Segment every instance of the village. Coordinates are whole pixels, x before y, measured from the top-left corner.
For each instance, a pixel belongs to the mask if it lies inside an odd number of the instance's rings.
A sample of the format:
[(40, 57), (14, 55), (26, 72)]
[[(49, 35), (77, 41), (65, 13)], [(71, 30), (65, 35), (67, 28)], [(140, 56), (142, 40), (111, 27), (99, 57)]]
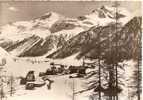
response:
[[(85, 63), (83, 60), (83, 65), (81, 66), (65, 66), (60, 64), (50, 63), (51, 68), (50, 66), (45, 72), (41, 72), (40, 71), (39, 76), (43, 81), (43, 82), (39, 84), (34, 82), (37, 80), (34, 80), (38, 78), (35, 78), (34, 71), (29, 71), (24, 79), (22, 76), (21, 79), (20, 84), (23, 85), (27, 85), (24, 87), (26, 87), (25, 89), (31, 90), (35, 88), (36, 87), (40, 87), (44, 85), (45, 85), (45, 81), (48, 80), (49, 82), (50, 83), (46, 86), (49, 88), (51, 87), (51, 83), (55, 82), (54, 81), (49, 79), (48, 76), (49, 75), (72, 75), (68, 77), (71, 78), (84, 78), (86, 75), (86, 70), (87, 68), (94, 69), (94, 67), (92, 63)], [(90, 65), (90, 67), (87, 66), (87, 64), (89, 65), (90, 64)], [(71, 74), (77, 74), (75, 75), (71, 76), (73, 75)]]

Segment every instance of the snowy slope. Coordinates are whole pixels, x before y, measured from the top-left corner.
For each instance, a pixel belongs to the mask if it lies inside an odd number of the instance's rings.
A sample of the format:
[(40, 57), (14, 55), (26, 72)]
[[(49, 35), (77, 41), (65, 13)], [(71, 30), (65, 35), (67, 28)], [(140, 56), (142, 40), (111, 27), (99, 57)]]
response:
[(81, 32), (85, 30), (81, 27), (77, 27), (71, 30), (63, 30), (52, 34), (57, 36), (62, 35), (64, 35), (62, 36), (66, 39), (64, 40), (68, 40), (74, 36), (75, 36)]
[(25, 30), (29, 30), (30, 29), (32, 25), (30, 24), (33, 24), (27, 21), (28, 22), (24, 21), (26, 22), (21, 21), (23, 22), (18, 22), (10, 24), (9, 24), (2, 26), (0, 31), (1, 31), (0, 37), (3, 38), (9, 39), (13, 41), (18, 41), (19, 39), (19, 41), (24, 39), (25, 38), (29, 37), (30, 34), (25, 34), (24, 32)]
[[(1, 64), (0, 68), (3, 68), (1, 72), (3, 72), (3, 75), (12, 75), (16, 77), (22, 76), (25, 77), (25, 76), (29, 70), (33, 70), (36, 71), (36, 75), (38, 75), (39, 72), (45, 72), (46, 69), (50, 67), (49, 64), (48, 62), (48, 65), (45, 61), (44, 63), (45, 59), (42, 63), (41, 60), (41, 58), (36, 60), (36, 58), (32, 58), (31, 62), (30, 60), (28, 60), (19, 58), (12, 56), (4, 50), (5, 49), (0, 48), (0, 66)], [(6, 64), (2, 65), (2, 59), (5, 59), (6, 60)], [(34, 65), (32, 62), (33, 60), (35, 63)], [(39, 64), (35, 62), (40, 62), (40, 64)]]
[[(101, 6), (101, 8), (96, 9), (92, 11), (93, 12), (89, 14), (84, 16), (85, 18), (86, 19), (82, 21), (85, 22), (91, 23), (95, 26), (97, 25), (101, 26), (105, 26), (112, 22), (115, 22), (116, 15), (115, 17), (116, 10), (115, 7)], [(117, 14), (118, 22), (119, 22), (123, 25), (124, 25), (132, 18), (134, 17), (129, 12), (128, 10), (127, 12), (127, 9), (120, 7), (118, 7)]]
[[(51, 77), (54, 81), (54, 82), (51, 87), (51, 90), (48, 90), (46, 86), (44, 86), (40, 88), (36, 88), (36, 90), (30, 91), (26, 90), (22, 90), (22, 89), (17, 91), (17, 95), (16, 93), (13, 97), (8, 97), (8, 100), (26, 100), (24, 99), (29, 100), (39, 100), (40, 97), (40, 100), (58, 100), (56, 99), (61, 100), (71, 100), (72, 98), (72, 86), (73, 80), (68, 78), (70, 76), (68, 75), (66, 76), (51, 76)], [(85, 81), (80, 79), (74, 79), (75, 89), (75, 91), (78, 91), (82, 89), (84, 84), (85, 84)], [(83, 95), (76, 95), (75, 98), (77, 100), (89, 100), (88, 95), (89, 94), (85, 94)]]
[(42, 16), (40, 16), (40, 17), (35, 19), (34, 22), (35, 23), (43, 27), (45, 27), (50, 28), (53, 24), (59, 20), (63, 20), (65, 17), (55, 12), (49, 12), (47, 13)]
[[(50, 33), (49, 28), (57, 21), (62, 19), (63, 17), (60, 15), (54, 12), (50, 12), (48, 13), (47, 13), (40, 17), (32, 20), (26, 21), (20, 21), (13, 23), (12, 23), (2, 26), (0, 31), (1, 31), (0, 37), (2, 37), (10, 39), (13, 41), (21, 40), (21, 38), (15, 36), (19, 35), (18, 36), (22, 34), (23, 34), (28, 37), (29, 35), (30, 34), (38, 36), (42, 38), (43, 38), (47, 37)], [(27, 37), (23, 37), (23, 39), (25, 38)]]
[[(0, 61), (1, 65), (0, 63), (1, 66), (0, 66), (2, 69), (1, 73), (2, 71), (4, 75), (6, 72), (9, 76), (13, 70), (13, 67), (17, 64), (15, 64), (13, 56), (12, 56), (6, 51), (4, 49), (0, 47)], [(5, 64), (2, 64), (2, 60), (5, 59)]]
[[(6, 65), (9, 64), (9, 62), (13, 62), (13, 57), (6, 51), (3, 48), (0, 47), (0, 58), (2, 60), (2, 59), (6, 59)], [(2, 63), (2, 61), (0, 61)], [(8, 62), (7, 62), (8, 61)]]

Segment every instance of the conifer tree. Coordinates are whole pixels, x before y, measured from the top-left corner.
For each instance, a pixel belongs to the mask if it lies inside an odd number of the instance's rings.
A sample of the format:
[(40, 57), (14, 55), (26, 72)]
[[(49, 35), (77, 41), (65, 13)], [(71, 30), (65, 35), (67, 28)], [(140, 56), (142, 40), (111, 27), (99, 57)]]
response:
[(15, 92), (16, 91), (15, 86), (15, 81), (13, 76), (11, 75), (9, 80), (9, 84), (10, 90), (9, 89), (10, 95), (11, 97)]

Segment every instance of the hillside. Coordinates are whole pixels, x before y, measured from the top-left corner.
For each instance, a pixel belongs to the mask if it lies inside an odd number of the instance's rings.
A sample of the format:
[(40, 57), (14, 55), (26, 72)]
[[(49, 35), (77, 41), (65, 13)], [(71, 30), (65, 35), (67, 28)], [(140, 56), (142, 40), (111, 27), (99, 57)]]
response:
[[(118, 40), (119, 46), (118, 50), (122, 58), (128, 59), (136, 56), (137, 54), (137, 50), (139, 50), (139, 48), (137, 44), (137, 42), (141, 34), (141, 17), (135, 17), (127, 23), (124, 27), (121, 27), (118, 23), (118, 30), (117, 30), (116, 29), (116, 25), (114, 24), (110, 24), (107, 26), (92, 27), (87, 31), (82, 32), (77, 35), (66, 42), (66, 45), (52, 54), (47, 57), (58, 58), (65, 58), (72, 55), (76, 53), (80, 53), (79, 54), (76, 58), (80, 58), (84, 56), (89, 56), (94, 57), (96, 58), (98, 54), (98, 46), (100, 45), (101, 47), (100, 52), (101, 50), (102, 54), (103, 57), (108, 56), (109, 51), (110, 47), (108, 46), (114, 46), (115, 42)], [(115, 32), (117, 31), (118, 36), (117, 38)], [(99, 41), (100, 39), (100, 43)]]

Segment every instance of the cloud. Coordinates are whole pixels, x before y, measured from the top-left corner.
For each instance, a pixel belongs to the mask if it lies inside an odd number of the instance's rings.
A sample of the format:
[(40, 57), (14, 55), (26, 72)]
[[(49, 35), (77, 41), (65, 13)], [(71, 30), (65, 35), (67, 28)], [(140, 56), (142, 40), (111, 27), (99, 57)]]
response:
[(17, 8), (10, 6), (12, 7), (7, 8), (11, 11), (17, 12), (19, 10)]

